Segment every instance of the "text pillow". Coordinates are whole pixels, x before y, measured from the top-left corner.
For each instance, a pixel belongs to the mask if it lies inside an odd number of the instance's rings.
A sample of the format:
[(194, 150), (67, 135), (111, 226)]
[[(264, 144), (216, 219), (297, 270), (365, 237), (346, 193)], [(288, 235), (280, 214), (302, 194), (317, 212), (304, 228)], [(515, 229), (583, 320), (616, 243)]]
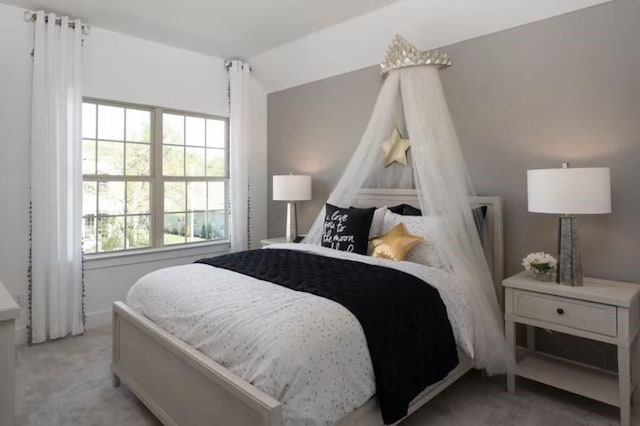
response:
[(369, 233), (376, 208), (363, 209), (355, 208), (340, 208), (327, 203), (325, 209), (325, 218), (321, 243), (322, 246), (344, 251), (357, 253), (366, 255), (367, 251)]
[[(369, 240), (382, 234), (383, 221), (386, 213), (389, 209), (385, 206), (375, 209), (369, 233)], [(350, 209), (355, 209), (356, 207), (351, 206)]]

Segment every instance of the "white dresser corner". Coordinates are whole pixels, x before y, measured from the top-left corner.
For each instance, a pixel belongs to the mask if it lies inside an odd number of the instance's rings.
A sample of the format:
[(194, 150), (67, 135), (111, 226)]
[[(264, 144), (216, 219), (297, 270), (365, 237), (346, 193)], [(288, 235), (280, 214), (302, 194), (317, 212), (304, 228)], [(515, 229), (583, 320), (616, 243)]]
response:
[(19, 314), (19, 307), (0, 280), (0, 425), (7, 426), (12, 426), (14, 423), (14, 395), (15, 373), (15, 321)]

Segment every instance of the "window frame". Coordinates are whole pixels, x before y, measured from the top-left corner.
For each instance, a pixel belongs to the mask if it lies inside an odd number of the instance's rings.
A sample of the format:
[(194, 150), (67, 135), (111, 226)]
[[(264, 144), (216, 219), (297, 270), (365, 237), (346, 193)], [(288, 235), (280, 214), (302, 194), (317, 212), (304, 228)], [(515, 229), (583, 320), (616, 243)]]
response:
[[(149, 111), (150, 115), (149, 142), (150, 149), (149, 158), (149, 176), (110, 175), (98, 174), (97, 165), (98, 160), (97, 153), (98, 146), (96, 142), (96, 165), (95, 174), (91, 175), (82, 174), (83, 182), (125, 182), (125, 207), (126, 205), (126, 182), (149, 182), (149, 217), (150, 222), (149, 247), (123, 249), (98, 252), (82, 253), (87, 259), (106, 259), (124, 256), (164, 253), (176, 250), (185, 250), (197, 252), (199, 248), (205, 248), (213, 246), (229, 246), (230, 197), (230, 157), (229, 118), (223, 116), (128, 102), (117, 101), (91, 97), (83, 97), (82, 102), (97, 105), (101, 105)], [(197, 182), (223, 182), (225, 199), (223, 212), (224, 213), (225, 238), (212, 240), (171, 244), (164, 244), (164, 182)], [(224, 147), (215, 149), (224, 149), (224, 176), (187, 176), (185, 171), (185, 176), (163, 176), (163, 114), (170, 114), (181, 115), (185, 117), (185, 137), (186, 135), (186, 117), (193, 117), (221, 121), (225, 122)], [(98, 123), (96, 119), (96, 131), (95, 140), (116, 141), (107, 139), (98, 139)], [(96, 204), (96, 222), (103, 216), (113, 215), (100, 215)], [(126, 147), (123, 159), (124, 172), (126, 173)], [(123, 144), (131, 143), (126, 140), (126, 115), (125, 118), (125, 135)], [(99, 197), (96, 197), (96, 203), (99, 203)], [(185, 140), (185, 147), (189, 146)], [(82, 134), (81, 140), (85, 139)], [(205, 144), (203, 148), (208, 149)]]

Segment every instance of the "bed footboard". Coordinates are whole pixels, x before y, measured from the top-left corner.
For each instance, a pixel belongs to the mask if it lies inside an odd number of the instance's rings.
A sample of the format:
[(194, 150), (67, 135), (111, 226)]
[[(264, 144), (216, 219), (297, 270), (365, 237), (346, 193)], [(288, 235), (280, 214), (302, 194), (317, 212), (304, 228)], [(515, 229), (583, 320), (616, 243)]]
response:
[(164, 425), (176, 425), (185, 426), (206, 424), (236, 426), (282, 426), (282, 408), (280, 402), (257, 389), (212, 360), (165, 331), (121, 302), (113, 302), (113, 348), (112, 369), (114, 386), (118, 386), (121, 381), (153, 412)]

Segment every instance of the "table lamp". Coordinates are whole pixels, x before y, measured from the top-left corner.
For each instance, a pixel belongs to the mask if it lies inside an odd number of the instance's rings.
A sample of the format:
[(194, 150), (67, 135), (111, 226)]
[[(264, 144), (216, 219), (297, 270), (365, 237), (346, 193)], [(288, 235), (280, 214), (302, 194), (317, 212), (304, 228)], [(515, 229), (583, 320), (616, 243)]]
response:
[(556, 277), (556, 283), (574, 286), (583, 286), (583, 278), (580, 248), (577, 225), (577, 219), (570, 215), (587, 214), (604, 214), (611, 213), (610, 168), (569, 168), (568, 163), (563, 163), (563, 168), (551, 169), (528, 170), (527, 175), (528, 197), (528, 211), (538, 213), (561, 214), (559, 221), (558, 248), (558, 261)]
[(296, 206), (295, 201), (311, 200), (311, 177), (304, 175), (273, 175), (273, 200), (280, 201), (287, 201), (286, 242), (294, 242), (297, 236), (297, 227)]

